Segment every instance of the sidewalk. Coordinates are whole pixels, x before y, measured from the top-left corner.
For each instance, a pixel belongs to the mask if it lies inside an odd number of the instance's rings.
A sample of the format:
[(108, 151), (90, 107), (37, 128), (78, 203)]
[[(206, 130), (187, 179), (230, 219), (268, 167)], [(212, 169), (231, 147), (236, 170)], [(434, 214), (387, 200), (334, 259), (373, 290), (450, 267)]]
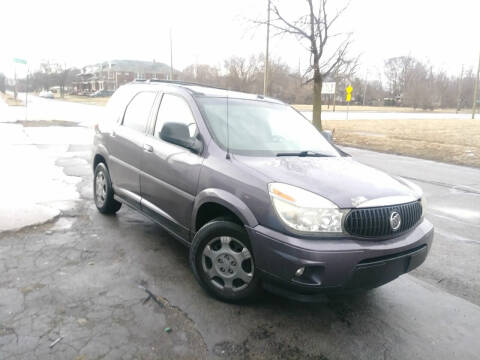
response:
[(1, 97), (0, 98), (0, 123), (11, 122), (15, 122), (16, 120), (14, 115), (11, 109)]

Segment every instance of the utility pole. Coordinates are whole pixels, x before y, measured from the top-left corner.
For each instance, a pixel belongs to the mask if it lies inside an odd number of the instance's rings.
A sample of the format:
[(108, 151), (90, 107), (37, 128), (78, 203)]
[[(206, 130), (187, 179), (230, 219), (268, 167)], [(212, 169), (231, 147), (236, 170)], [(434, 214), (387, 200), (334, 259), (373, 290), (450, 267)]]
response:
[(476, 79), (475, 84), (473, 101), (472, 110), (472, 119), (474, 119), (475, 118), (476, 106), (478, 98), (478, 88), (479, 84), (480, 68), (480, 53), (479, 55), (479, 59), (478, 63)]
[(333, 96), (333, 112), (335, 112), (336, 106), (336, 97), (337, 91), (338, 73), (338, 67), (335, 71), (335, 75), (334, 79), (335, 83), (335, 88)]
[(16, 69), (16, 65), (14, 65), (14, 98), (16, 103), (17, 97), (17, 82)]
[(267, 26), (266, 47), (265, 61), (264, 72), (264, 96), (267, 96), (268, 84), (268, 79), (269, 59), (269, 43), (270, 23), (270, 14), (271, 0), (266, 0), (268, 1), (267, 20)]
[(365, 106), (366, 95), (367, 91), (368, 81), (367, 83), (368, 77), (368, 69), (366, 72), (365, 79), (365, 83), (364, 87), (363, 98), (362, 105)]
[(170, 33), (169, 31), (170, 39), (170, 80), (173, 80), (173, 55), (172, 38), (172, 31), (170, 27)]
[(28, 118), (28, 100), (29, 82), (29, 70), (27, 65), (26, 81), (25, 98), (25, 120), (29, 119)]
[(456, 113), (458, 113), (461, 109), (461, 99), (463, 76), (464, 69), (464, 65), (462, 64), (460, 77), (458, 82), (457, 93), (457, 106)]

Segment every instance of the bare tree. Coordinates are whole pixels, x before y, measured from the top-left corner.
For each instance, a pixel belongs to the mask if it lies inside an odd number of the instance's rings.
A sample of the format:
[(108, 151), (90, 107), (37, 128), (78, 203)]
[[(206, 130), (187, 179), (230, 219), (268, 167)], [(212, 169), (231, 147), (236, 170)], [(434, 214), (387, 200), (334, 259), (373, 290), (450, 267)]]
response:
[[(308, 83), (313, 82), (313, 124), (320, 130), (322, 129), (321, 116), (321, 111), (322, 99), (321, 94), (323, 79), (330, 75), (347, 72), (353, 72), (356, 67), (357, 59), (348, 59), (348, 53), (351, 43), (351, 34), (346, 34), (332, 33), (333, 26), (348, 7), (349, 3), (339, 10), (332, 17), (327, 10), (327, 0), (305, 0), (306, 14), (296, 19), (292, 20), (288, 19), (280, 10), (278, 6), (278, 2), (272, 5), (273, 16), (270, 22), (270, 26), (277, 30), (278, 34), (283, 35), (290, 35), (296, 37), (306, 48), (310, 56), (310, 64), (303, 76), (307, 80), (303, 83)], [(335, 42), (331, 42), (333, 37), (341, 40)]]
[(224, 67), (226, 74), (225, 79), (224, 77), (226, 87), (235, 90), (251, 92), (258, 92), (259, 86), (255, 86), (255, 82), (259, 85), (259, 80), (257, 80), (261, 71), (261, 60), (259, 57), (251, 56), (249, 60), (243, 58), (234, 56), (224, 61)]
[(5, 75), (2, 73), (0, 73), (0, 92), (5, 93), (5, 89), (6, 89), (5, 85), (6, 79)]
[(220, 86), (220, 69), (216, 67), (205, 64), (193, 64), (184, 69), (182, 75), (182, 80), (197, 82), (203, 84), (215, 86)]
[(396, 97), (401, 97), (406, 90), (406, 89), (410, 84), (413, 74), (413, 70), (417, 64), (417, 60), (410, 56), (402, 56), (398, 57), (395, 57), (385, 60), (385, 75), (387, 79), (390, 92), (390, 95), (395, 98)]

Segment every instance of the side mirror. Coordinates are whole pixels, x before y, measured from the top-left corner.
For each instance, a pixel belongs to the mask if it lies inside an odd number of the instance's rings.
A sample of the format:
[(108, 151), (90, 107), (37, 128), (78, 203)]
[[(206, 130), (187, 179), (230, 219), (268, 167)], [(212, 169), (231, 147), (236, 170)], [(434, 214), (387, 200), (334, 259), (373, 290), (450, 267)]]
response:
[(165, 141), (184, 147), (191, 150), (197, 154), (201, 152), (203, 148), (203, 144), (201, 140), (196, 137), (191, 137), (188, 124), (170, 122), (164, 124), (160, 133), (160, 138)]
[(322, 130), (321, 132), (324, 137), (325, 137), (328, 142), (333, 143), (333, 135), (332, 131), (328, 130)]

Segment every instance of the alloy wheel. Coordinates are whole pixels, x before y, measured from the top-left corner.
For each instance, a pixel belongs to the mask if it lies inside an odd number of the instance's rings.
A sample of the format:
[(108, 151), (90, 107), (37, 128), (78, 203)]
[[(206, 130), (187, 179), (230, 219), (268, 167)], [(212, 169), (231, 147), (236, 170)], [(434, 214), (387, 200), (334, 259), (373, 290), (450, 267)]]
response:
[(107, 195), (107, 183), (105, 175), (103, 171), (99, 171), (96, 176), (95, 179), (95, 199), (98, 207), (102, 207), (105, 203)]
[(252, 256), (248, 248), (240, 241), (232, 237), (226, 236), (221, 236), (210, 240), (205, 247), (202, 253), (202, 267), (209, 280), (214, 286), (220, 290), (228, 292), (235, 292), (245, 289), (252, 280), (254, 272), (254, 265)]

